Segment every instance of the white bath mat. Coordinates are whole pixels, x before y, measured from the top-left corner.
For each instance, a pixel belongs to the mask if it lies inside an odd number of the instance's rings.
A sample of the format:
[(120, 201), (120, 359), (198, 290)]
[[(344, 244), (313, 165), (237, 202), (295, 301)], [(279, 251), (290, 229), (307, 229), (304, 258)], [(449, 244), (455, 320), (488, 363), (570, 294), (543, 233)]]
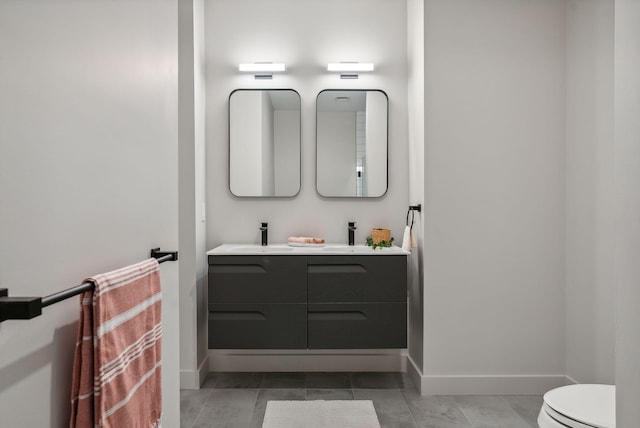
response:
[(317, 400), (315, 401), (268, 401), (264, 418), (262, 428), (381, 428), (373, 404), (371, 400)]

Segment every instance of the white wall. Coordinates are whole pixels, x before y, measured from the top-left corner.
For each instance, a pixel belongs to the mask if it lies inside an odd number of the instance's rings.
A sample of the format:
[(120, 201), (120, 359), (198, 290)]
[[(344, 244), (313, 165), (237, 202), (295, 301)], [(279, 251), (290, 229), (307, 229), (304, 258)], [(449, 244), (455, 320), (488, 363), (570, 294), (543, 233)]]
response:
[(640, 324), (640, 263), (640, 194), (639, 190), (640, 175), (640, 74), (640, 0), (615, 0), (615, 164), (616, 200), (616, 383), (617, 427), (637, 426), (640, 416), (640, 407), (637, 402), (640, 395), (640, 336), (637, 331)]
[(229, 117), (242, 119), (231, 121), (229, 136), (234, 142), (230, 152), (229, 161), (229, 167), (233, 173), (229, 182), (230, 188), (234, 195), (242, 195), (253, 196), (262, 195), (264, 190), (262, 186), (263, 176), (263, 94), (259, 91), (238, 91), (233, 94), (230, 101), (230, 113)]
[[(178, 248), (177, 1), (78, 1), (57, 0), (44, 2), (0, 2), (0, 199), (0, 284), (10, 290), (11, 295), (43, 296), (74, 286), (90, 275), (111, 270), (145, 259), (154, 246), (169, 250)], [(78, 297), (45, 308), (43, 315), (30, 321), (7, 321), (0, 325), (0, 415), (2, 427), (68, 427), (71, 373), (79, 309)], [(179, 426), (178, 385), (178, 262), (160, 265), (163, 288), (163, 426)]]
[[(262, 1), (258, 0), (217, 0), (205, 3), (207, 86), (207, 247), (212, 248), (225, 242), (260, 243), (259, 221), (269, 221), (269, 242), (283, 243), (291, 235), (321, 236), (330, 242), (347, 243), (347, 222), (357, 221), (356, 241), (363, 244), (372, 227), (389, 227), (396, 239), (401, 240), (408, 203), (406, 59), (406, 2), (394, 0), (311, 0), (302, 2), (297, 0)], [(229, 92), (237, 88), (292, 88), (300, 93), (302, 105), (302, 172), (300, 193), (295, 198), (246, 199), (232, 197), (227, 187), (228, 126), (226, 122)], [(315, 190), (315, 104), (317, 94), (324, 89), (373, 89), (385, 90), (389, 98), (390, 123), (389, 128), (389, 188), (385, 197), (363, 200), (348, 198), (321, 198)], [(283, 62), (287, 64), (287, 73), (274, 75), (273, 80), (254, 80), (252, 76), (238, 74), (237, 63), (261, 61)], [(359, 61), (376, 63), (376, 72), (362, 74), (358, 80), (340, 80), (337, 74), (326, 73), (326, 63), (336, 61)]]
[(462, 393), (471, 394), (540, 393), (564, 381), (565, 342), (564, 334), (565, 102), (565, 6), (563, 2), (531, 0), (500, 0), (474, 1), (426, 0), (424, 15), (425, 46), (424, 269), (424, 360), (423, 393)]
[(194, 0), (194, 8), (195, 60), (194, 87), (195, 113), (195, 191), (197, 212), (201, 215), (196, 215), (196, 232), (195, 236), (196, 250), (195, 254), (197, 278), (196, 298), (197, 308), (197, 361), (201, 384), (208, 371), (207, 361), (208, 351), (207, 330), (208, 326), (207, 279), (206, 275), (208, 270), (207, 258), (205, 254), (207, 248), (206, 243), (206, 149), (205, 133), (206, 115), (205, 57), (204, 16), (204, 0)]
[[(424, 0), (407, 0), (407, 46), (408, 68), (407, 84), (408, 102), (409, 178), (409, 201), (411, 205), (424, 204), (424, 122), (425, 118), (424, 67)], [(423, 282), (424, 278), (423, 261), (423, 251), (422, 212), (414, 214), (416, 219), (412, 231), (416, 246), (409, 258), (409, 306), (408, 310), (409, 338), (408, 343), (410, 363), (407, 367), (418, 385), (422, 376), (423, 358)]]
[(575, 381), (582, 383), (614, 383), (614, 352), (615, 348), (614, 305), (615, 290), (614, 261), (615, 235), (614, 230), (615, 208), (613, 157), (613, 73), (614, 22), (613, 0), (572, 0), (567, 3), (567, 33), (566, 62), (567, 66), (566, 91), (566, 197), (566, 374)]
[[(274, 141), (273, 118), (274, 114), (271, 99), (268, 93), (262, 93), (262, 106), (261, 110), (262, 118), (262, 180), (262, 195), (275, 195), (274, 158)], [(244, 125), (249, 127), (249, 124)]]
[(208, 312), (206, 301), (206, 264), (205, 247), (204, 176), (205, 169), (204, 132), (204, 76), (203, 63), (204, 43), (203, 0), (192, 0), (179, 2), (179, 128), (180, 147), (179, 152), (179, 208), (180, 228), (179, 232), (180, 262), (180, 388), (198, 388), (207, 372), (206, 358), (207, 354), (206, 331)]
[[(347, 242), (347, 221), (358, 221), (357, 241), (362, 243), (372, 227), (389, 226), (398, 240), (401, 236), (407, 204), (406, 79), (406, 10), (403, 2), (392, 0), (343, 0), (312, 1), (280, 0), (275, 3), (256, 0), (216, 0), (205, 4), (206, 21), (207, 85), (207, 178), (208, 221), (207, 246), (211, 248), (225, 242), (259, 242), (258, 221), (269, 221), (269, 242), (284, 242), (289, 235), (306, 234), (322, 236), (333, 242)], [(235, 88), (294, 88), (300, 93), (302, 104), (302, 180), (300, 193), (296, 198), (276, 199), (244, 199), (232, 197), (227, 188), (227, 101), (229, 93)], [(382, 198), (366, 200), (320, 198), (315, 189), (315, 102), (317, 93), (326, 88), (337, 89), (381, 88), (388, 94), (390, 103), (390, 182), (388, 194)], [(340, 80), (338, 75), (325, 72), (327, 62), (345, 60), (371, 61), (377, 64), (376, 72), (361, 75), (359, 80)], [(238, 62), (281, 61), (287, 63), (288, 73), (275, 75), (273, 80), (254, 80), (252, 76), (237, 73)]]
[(299, 189), (299, 176), (300, 172), (298, 166), (300, 162), (300, 112), (296, 110), (276, 110), (274, 113), (274, 158), (275, 192), (278, 194), (293, 195), (297, 193)]
[(347, 196), (356, 194), (356, 148), (355, 144), (356, 132), (356, 112), (350, 111), (319, 111), (317, 115), (317, 163), (323, 167), (318, 169), (317, 180), (317, 190), (321, 195), (337, 196)]

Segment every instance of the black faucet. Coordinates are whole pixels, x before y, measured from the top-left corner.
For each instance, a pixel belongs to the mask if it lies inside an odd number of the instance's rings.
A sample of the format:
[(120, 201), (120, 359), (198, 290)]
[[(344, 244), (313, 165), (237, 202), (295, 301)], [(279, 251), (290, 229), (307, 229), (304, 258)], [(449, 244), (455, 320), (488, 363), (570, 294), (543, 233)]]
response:
[(350, 246), (354, 246), (355, 236), (355, 230), (357, 229), (356, 224), (355, 222), (349, 222), (348, 225), (348, 245)]
[(261, 245), (263, 246), (267, 246), (268, 244), (268, 239), (267, 235), (268, 229), (268, 223), (266, 222), (262, 222), (261, 225), (260, 229), (261, 233)]

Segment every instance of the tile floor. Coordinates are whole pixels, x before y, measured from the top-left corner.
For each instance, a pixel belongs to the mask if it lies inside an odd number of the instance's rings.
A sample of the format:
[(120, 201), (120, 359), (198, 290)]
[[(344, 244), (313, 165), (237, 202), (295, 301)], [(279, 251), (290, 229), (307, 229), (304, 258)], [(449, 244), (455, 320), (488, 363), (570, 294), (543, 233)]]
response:
[(382, 428), (537, 428), (536, 418), (542, 402), (542, 396), (420, 396), (405, 373), (210, 373), (201, 390), (181, 390), (181, 428), (207, 428), (214, 427), (237, 428), (261, 428), (267, 400), (303, 400), (332, 399), (347, 400), (356, 399), (373, 401)]

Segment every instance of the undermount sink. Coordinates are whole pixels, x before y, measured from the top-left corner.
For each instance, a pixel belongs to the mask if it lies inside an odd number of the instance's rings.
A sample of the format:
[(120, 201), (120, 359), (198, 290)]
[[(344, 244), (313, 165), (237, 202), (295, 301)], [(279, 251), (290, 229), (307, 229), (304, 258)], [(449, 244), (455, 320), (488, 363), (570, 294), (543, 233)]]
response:
[(326, 246), (322, 248), (323, 251), (328, 252), (336, 252), (345, 253), (345, 252), (349, 253), (356, 252), (356, 250), (355, 246), (333, 245), (329, 245), (331, 246)]
[(402, 254), (409, 254), (399, 247), (381, 248), (373, 249), (365, 245), (357, 245), (351, 246), (343, 244), (332, 244), (308, 246), (297, 246), (293, 247), (286, 244), (271, 244), (266, 246), (262, 246), (257, 244), (223, 244), (207, 252), (208, 255), (259, 255), (263, 254), (276, 255), (337, 255), (341, 254), (360, 255), (379, 255)]
[(281, 245), (275, 246), (252, 246), (238, 247), (234, 248), (234, 251), (245, 253), (272, 253), (289, 252), (293, 251), (293, 248)]

